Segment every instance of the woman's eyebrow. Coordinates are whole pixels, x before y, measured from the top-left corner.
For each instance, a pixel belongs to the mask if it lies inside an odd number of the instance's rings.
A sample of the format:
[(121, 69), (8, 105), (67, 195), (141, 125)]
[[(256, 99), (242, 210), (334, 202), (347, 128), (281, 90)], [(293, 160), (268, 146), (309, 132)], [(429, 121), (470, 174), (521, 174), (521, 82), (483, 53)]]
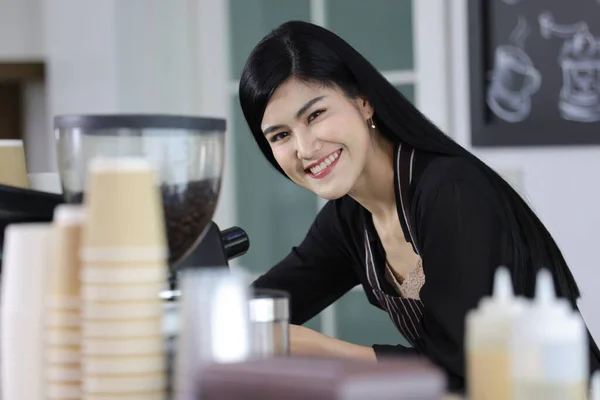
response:
[(322, 96), (318, 96), (307, 102), (297, 111), (296, 115), (296, 119), (299, 119), (311, 106), (320, 101), (327, 96), (323, 95)]
[[(304, 113), (312, 106), (326, 97), (325, 95), (321, 95), (323, 96), (318, 96), (310, 100), (303, 105), (297, 112), (295, 117), (297, 119), (301, 118)], [(262, 132), (265, 136), (272, 132), (281, 128), (285, 126), (283, 125), (275, 125), (268, 127)]]

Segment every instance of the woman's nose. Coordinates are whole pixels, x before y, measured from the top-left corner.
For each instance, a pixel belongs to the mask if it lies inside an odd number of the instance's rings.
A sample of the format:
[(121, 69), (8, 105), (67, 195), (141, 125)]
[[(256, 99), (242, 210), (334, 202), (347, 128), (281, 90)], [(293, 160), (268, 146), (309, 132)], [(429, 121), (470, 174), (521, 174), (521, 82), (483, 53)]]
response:
[(307, 133), (305, 134), (297, 135), (296, 139), (297, 151), (298, 158), (307, 160), (313, 158), (322, 148), (322, 142), (314, 135)]

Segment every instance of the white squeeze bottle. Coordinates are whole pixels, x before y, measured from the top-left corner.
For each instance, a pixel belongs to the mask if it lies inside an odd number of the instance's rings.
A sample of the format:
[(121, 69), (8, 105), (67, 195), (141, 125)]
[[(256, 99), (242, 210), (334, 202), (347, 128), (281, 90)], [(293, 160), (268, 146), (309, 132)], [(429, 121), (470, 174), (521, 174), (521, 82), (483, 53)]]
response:
[(591, 380), (590, 389), (590, 394), (589, 399), (592, 400), (600, 400), (600, 370), (598, 370), (593, 373)]
[(515, 322), (523, 313), (527, 305), (526, 298), (514, 297), (510, 273), (505, 267), (499, 267), (495, 273), (493, 295), (482, 299), (478, 308), (469, 312), (466, 321), (466, 331), (465, 335), (466, 345), (467, 392), (469, 400), (506, 400), (512, 397), (510, 363), (510, 346), (513, 327)]
[(588, 365), (588, 346), (585, 326), (581, 315), (571, 307), (567, 300), (556, 298), (551, 273), (543, 268), (538, 274), (536, 284), (536, 295), (532, 305), (516, 325), (512, 340), (513, 382), (515, 400), (577, 400), (586, 399), (589, 366)]

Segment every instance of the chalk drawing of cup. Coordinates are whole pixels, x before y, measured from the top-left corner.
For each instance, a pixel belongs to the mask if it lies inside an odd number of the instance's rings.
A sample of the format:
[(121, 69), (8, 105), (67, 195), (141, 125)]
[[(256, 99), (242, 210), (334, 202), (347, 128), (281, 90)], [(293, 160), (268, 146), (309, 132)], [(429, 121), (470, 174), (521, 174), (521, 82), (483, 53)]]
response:
[(500, 118), (508, 122), (519, 122), (526, 118), (531, 110), (531, 97), (540, 87), (542, 79), (539, 71), (535, 68), (531, 59), (521, 48), (511, 45), (503, 45), (496, 48), (494, 60), (494, 67), (490, 84), (487, 95), (487, 103), (491, 110)]

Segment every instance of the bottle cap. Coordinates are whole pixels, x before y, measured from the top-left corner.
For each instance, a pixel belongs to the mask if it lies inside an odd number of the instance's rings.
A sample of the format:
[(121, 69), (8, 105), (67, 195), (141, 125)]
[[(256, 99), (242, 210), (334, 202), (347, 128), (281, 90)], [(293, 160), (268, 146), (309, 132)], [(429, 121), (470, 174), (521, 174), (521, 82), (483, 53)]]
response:
[(523, 380), (534, 379), (549, 381), (556, 383), (567, 383), (580, 382), (587, 379), (588, 373), (588, 351), (586, 331), (581, 315), (571, 307), (569, 303), (564, 299), (556, 297), (552, 274), (546, 269), (542, 269), (537, 273), (535, 297), (529, 308), (516, 323), (513, 338), (512, 360), (515, 379)]
[(556, 297), (555, 292), (552, 275), (547, 269), (541, 269), (538, 273), (536, 280), (535, 306), (544, 308), (545, 309), (550, 309), (556, 307), (557, 312), (569, 312), (569, 305), (565, 299), (560, 299)]
[(492, 295), (481, 300), (478, 308), (470, 311), (467, 317), (467, 333), (469, 346), (503, 347), (507, 346), (511, 336), (511, 328), (513, 323), (526, 309), (527, 303), (524, 298), (515, 296), (513, 290), (510, 273), (506, 267), (501, 266), (495, 272)]
[(480, 308), (483, 312), (487, 312), (493, 309), (493, 312), (497, 313), (502, 311), (511, 313), (514, 311), (520, 311), (524, 305), (524, 299), (520, 297), (516, 297), (514, 294), (511, 277), (510, 273), (506, 267), (501, 266), (495, 271), (492, 296), (484, 297), (480, 302)]

